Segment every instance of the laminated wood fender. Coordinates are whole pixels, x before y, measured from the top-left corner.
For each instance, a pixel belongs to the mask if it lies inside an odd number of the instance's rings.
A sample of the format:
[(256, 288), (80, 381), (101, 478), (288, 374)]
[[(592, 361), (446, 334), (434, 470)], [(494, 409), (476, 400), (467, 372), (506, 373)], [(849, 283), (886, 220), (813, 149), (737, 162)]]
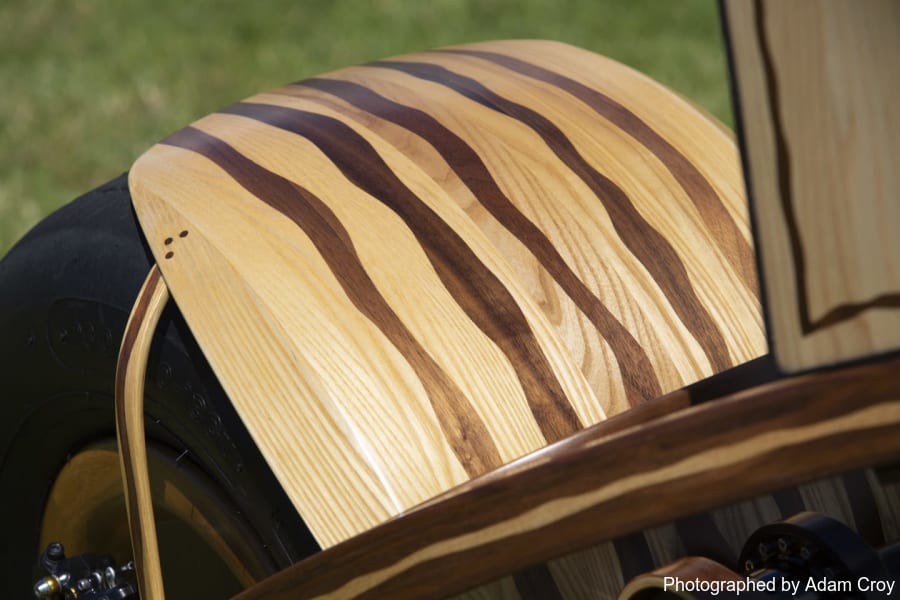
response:
[(515, 41), (484, 43), (421, 53), (354, 67), (263, 93), (208, 116), (160, 142), (135, 162), (129, 182), (137, 215), (167, 285), (242, 419), (301, 515), (323, 547), (333, 545), (466, 481), (626, 409), (765, 353), (752, 253), (736, 149), (727, 132), (684, 100), (635, 71), (595, 54), (554, 42)]
[(327, 548), (370, 529), (452, 488), (661, 395), (762, 355), (766, 351), (737, 149), (729, 133), (682, 98), (622, 64), (554, 41), (507, 41), (475, 44), (420, 53), (354, 67), (259, 94), (214, 113), (161, 141), (136, 161), (128, 178), (136, 213), (166, 285), (254, 441), (319, 544)]

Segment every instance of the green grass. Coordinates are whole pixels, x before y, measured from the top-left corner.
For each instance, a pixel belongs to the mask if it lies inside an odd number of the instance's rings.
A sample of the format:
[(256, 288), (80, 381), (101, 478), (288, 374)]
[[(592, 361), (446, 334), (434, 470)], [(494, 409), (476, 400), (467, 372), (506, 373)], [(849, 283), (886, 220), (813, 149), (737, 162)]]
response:
[(722, 45), (714, 0), (289, 0), (268, 2), (195, 0), (3, 0), (0, 9), (0, 256), (39, 219), (65, 202), (126, 170), (136, 157), (158, 139), (217, 108), (271, 87), (345, 66), (407, 52), (477, 40), (512, 38), (545, 38), (561, 40), (605, 54), (641, 70), (694, 100), (729, 125), (731, 121)]

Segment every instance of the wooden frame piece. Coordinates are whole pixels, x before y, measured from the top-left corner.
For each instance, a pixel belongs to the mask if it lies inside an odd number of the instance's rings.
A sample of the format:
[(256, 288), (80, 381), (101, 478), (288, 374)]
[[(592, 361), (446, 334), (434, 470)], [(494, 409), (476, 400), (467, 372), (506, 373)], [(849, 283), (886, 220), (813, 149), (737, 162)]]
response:
[(169, 292), (158, 268), (154, 264), (144, 283), (130, 316), (120, 350), (117, 368), (115, 393), (116, 426), (129, 527), (141, 599), (146, 600), (164, 600), (163, 584), (147, 462), (143, 408), (147, 361), (154, 332), (169, 297)]
[(600, 424), (509, 466), (507, 477), (489, 479), (439, 503), (427, 505), (303, 561), (236, 596), (235, 600), (318, 598), (403, 598), (448, 596), (515, 571), (615, 537), (800, 482), (900, 458), (900, 357), (877, 363), (774, 382), (607, 436)]

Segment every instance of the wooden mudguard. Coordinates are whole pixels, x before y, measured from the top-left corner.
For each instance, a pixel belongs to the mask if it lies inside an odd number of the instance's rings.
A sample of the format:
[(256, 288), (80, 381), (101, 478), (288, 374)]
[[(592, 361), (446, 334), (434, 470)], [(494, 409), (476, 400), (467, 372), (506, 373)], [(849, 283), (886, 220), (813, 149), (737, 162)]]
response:
[(641, 403), (765, 352), (748, 224), (736, 150), (730, 136), (679, 97), (615, 61), (558, 43), (527, 41), (486, 43), (428, 52), (350, 68), (252, 97), (198, 121), (153, 147), (132, 167), (130, 183), (137, 214), (172, 295), (255, 441), (318, 541), (327, 547), (361, 533), (455, 486)]

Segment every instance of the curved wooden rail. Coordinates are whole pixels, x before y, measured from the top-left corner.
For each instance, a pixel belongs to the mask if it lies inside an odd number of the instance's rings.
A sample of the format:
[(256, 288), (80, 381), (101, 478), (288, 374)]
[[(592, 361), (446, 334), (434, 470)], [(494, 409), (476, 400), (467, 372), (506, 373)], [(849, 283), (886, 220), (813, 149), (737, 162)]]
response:
[(147, 361), (154, 332), (169, 297), (168, 290), (158, 268), (154, 265), (145, 281), (131, 313), (120, 350), (116, 376), (116, 392), (115, 396), (116, 426), (129, 527), (141, 598), (145, 600), (163, 600), (164, 592), (147, 462), (143, 408)]
[(900, 358), (772, 383), (605, 437), (601, 429), (590, 429), (521, 460), (506, 478), (488, 481), (441, 502), (404, 515), (300, 563), (238, 595), (237, 600), (292, 598), (405, 598), (446, 596), (597, 542), (809, 479), (896, 459), (900, 454)]

